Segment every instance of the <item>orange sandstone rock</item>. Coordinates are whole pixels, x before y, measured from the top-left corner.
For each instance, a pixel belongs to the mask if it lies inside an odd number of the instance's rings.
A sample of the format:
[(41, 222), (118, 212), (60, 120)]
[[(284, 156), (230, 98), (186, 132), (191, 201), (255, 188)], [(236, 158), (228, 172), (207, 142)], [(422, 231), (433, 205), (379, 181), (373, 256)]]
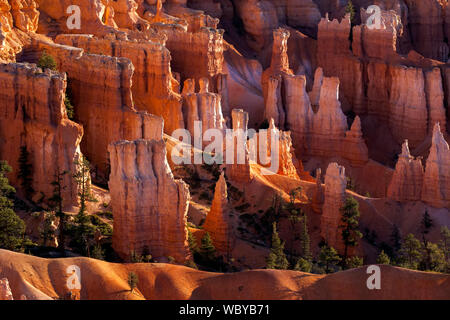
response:
[(14, 300), (13, 297), (10, 286), (9, 287), (9, 282), (7, 278), (2, 278), (4, 279), (0, 279), (0, 300)]
[(416, 159), (411, 155), (409, 150), (408, 141), (406, 140), (402, 147), (402, 152), (399, 156), (392, 179), (387, 192), (387, 197), (399, 201), (416, 201), (421, 199), (422, 187), (424, 175), (423, 167), (420, 159)]
[(113, 245), (114, 249), (123, 259), (128, 260), (133, 252), (140, 255), (146, 247), (154, 258), (172, 256), (177, 262), (184, 262), (189, 256), (186, 227), (187, 213), (190, 196), (188, 187), (183, 181), (174, 179), (166, 158), (166, 147), (161, 135), (160, 140), (149, 140), (119, 141), (108, 146), (111, 159), (111, 173), (109, 182), (114, 220)]
[(207, 216), (203, 227), (205, 231), (210, 233), (215, 247), (221, 254), (229, 254), (233, 247), (234, 237), (232, 231), (232, 226), (230, 220), (231, 208), (228, 203), (227, 186), (223, 172), (216, 184), (215, 189), (214, 197), (210, 211)]
[(321, 229), (320, 234), (327, 242), (331, 246), (338, 250), (342, 249), (343, 245), (339, 228), (341, 217), (340, 209), (344, 204), (347, 181), (345, 174), (345, 168), (335, 163), (330, 163), (327, 169), (325, 177), (324, 204), (323, 204), (321, 220)]

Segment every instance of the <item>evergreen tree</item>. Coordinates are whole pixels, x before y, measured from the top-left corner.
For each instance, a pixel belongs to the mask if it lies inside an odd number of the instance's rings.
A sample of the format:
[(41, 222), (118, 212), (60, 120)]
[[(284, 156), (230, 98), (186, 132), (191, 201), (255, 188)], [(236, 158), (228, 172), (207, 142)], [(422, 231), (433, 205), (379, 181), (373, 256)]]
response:
[(134, 292), (134, 290), (137, 286), (139, 282), (139, 279), (137, 274), (133, 272), (129, 272), (128, 277), (128, 283), (131, 292)]
[(378, 263), (376, 264), (382, 264), (389, 265), (390, 263), (390, 259), (388, 255), (382, 250), (379, 255), (376, 262)]
[(422, 244), (424, 253), (424, 257), (422, 262), (421, 263), (421, 269), (426, 270), (430, 270), (431, 266), (431, 253), (430, 249), (433, 247), (428, 245), (428, 241), (426, 236), (427, 236), (433, 227), (433, 222), (428, 212), (428, 210), (426, 210), (421, 221), (420, 227), (420, 231), (422, 238)]
[(104, 260), (104, 251), (101, 246), (100, 244), (96, 244), (93, 248), (91, 255), (92, 258), (100, 260)]
[(312, 261), (312, 257), (310, 247), (310, 240), (307, 223), (307, 217), (305, 213), (302, 218), (302, 227), (301, 231), (300, 238), (302, 253), (302, 258), (310, 262)]
[(443, 226), (440, 233), (441, 235), (441, 239), (439, 243), (439, 246), (444, 254), (445, 264), (445, 272), (450, 273), (450, 231), (447, 226)]
[(296, 263), (294, 267), (294, 270), (299, 271), (311, 273), (313, 265), (311, 261), (304, 258), (299, 258)]
[(415, 238), (413, 234), (408, 234), (403, 241), (399, 252), (400, 256), (400, 261), (402, 266), (411, 269), (417, 269), (421, 260), (422, 254), (422, 247), (420, 241), (416, 238)]
[(68, 171), (59, 172), (59, 170), (55, 172), (54, 178), (55, 180), (51, 182), (53, 189), (53, 195), (49, 200), (52, 206), (55, 211), (55, 215), (59, 218), (59, 223), (58, 248), (64, 255), (65, 249), (65, 243), (66, 229), (67, 219), (66, 215), (63, 210), (63, 203), (64, 199), (63, 198), (62, 193), (65, 188), (63, 180)]
[(44, 212), (44, 221), (42, 229), (40, 230), (43, 243), (43, 246), (48, 246), (48, 242), (54, 239), (55, 237), (55, 232), (53, 228), (53, 223), (55, 219), (55, 216), (50, 212)]
[(341, 260), (341, 259), (338, 254), (338, 253), (334, 248), (327, 245), (323, 245), (321, 248), (319, 255), (319, 264), (320, 264), (325, 268), (325, 272), (328, 273), (332, 272), (336, 269), (337, 265)]
[(188, 242), (190, 251), (192, 255), (195, 255), (198, 251), (198, 246), (196, 237), (192, 233), (189, 228), (187, 228), (188, 238)]
[(353, 257), (348, 257), (346, 263), (346, 267), (350, 269), (355, 268), (361, 267), (363, 264), (363, 258), (361, 257), (355, 256), (351, 256)]
[(73, 176), (78, 186), (79, 193), (78, 193), (80, 200), (80, 204), (79, 215), (82, 215), (86, 213), (86, 205), (88, 201), (95, 201), (91, 193), (90, 184), (90, 165), (88, 160), (83, 156), (81, 161), (75, 159), (74, 163), (77, 169)]
[(274, 222), (273, 225), (272, 243), (272, 247), (269, 255), (266, 260), (268, 269), (288, 269), (289, 263), (284, 252), (284, 248), (285, 244), (280, 240), (276, 227), (276, 222)]
[(201, 243), (200, 252), (202, 256), (204, 261), (208, 263), (209, 262), (213, 262), (216, 258), (216, 250), (213, 244), (213, 242), (208, 232), (207, 231), (201, 240)]
[(0, 248), (15, 251), (22, 251), (23, 247), (28, 244), (28, 239), (25, 239), (25, 223), (16, 214), (13, 209), (13, 203), (10, 197), (15, 193), (15, 189), (10, 185), (6, 174), (11, 172), (12, 170), (6, 161), (0, 161)]
[(426, 256), (428, 260), (428, 264), (422, 264), (423, 267), (426, 267), (426, 269), (422, 269), (425, 271), (444, 272), (445, 272), (446, 268), (446, 264), (445, 255), (444, 251), (436, 244), (431, 242), (427, 242), (426, 246)]
[(358, 240), (362, 237), (362, 233), (358, 230), (359, 224), (359, 217), (360, 215), (358, 202), (352, 197), (346, 199), (344, 204), (342, 208), (340, 208), (341, 216), (341, 223), (340, 227), (342, 230), (341, 234), (344, 244), (344, 267), (346, 266), (348, 254), (348, 247), (356, 247), (358, 243)]
[(45, 69), (49, 69), (55, 71), (56, 71), (57, 65), (55, 60), (53, 56), (49, 55), (46, 51), (44, 51), (38, 61), (37, 66), (40, 68)]
[(29, 157), (30, 155), (28, 151), (26, 146), (20, 146), (20, 154), (18, 162), (19, 162), (19, 168), (18, 177), (21, 181), (21, 185), (24, 191), (25, 195), (27, 199), (31, 199), (34, 192), (32, 185), (32, 174), (33, 172), (32, 165), (29, 161)]
[(346, 14), (350, 14), (350, 20), (352, 23), (354, 22), (355, 14), (356, 13), (355, 8), (351, 0), (349, 0), (346, 6), (345, 11)]

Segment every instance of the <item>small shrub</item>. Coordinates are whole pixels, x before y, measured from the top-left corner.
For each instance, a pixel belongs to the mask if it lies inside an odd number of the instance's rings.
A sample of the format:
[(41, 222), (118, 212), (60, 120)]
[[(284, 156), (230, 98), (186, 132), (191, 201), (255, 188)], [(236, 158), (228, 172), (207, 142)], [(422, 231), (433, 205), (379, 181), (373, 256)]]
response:
[(38, 62), (37, 66), (43, 69), (49, 69), (54, 71), (58, 70), (56, 69), (57, 65), (56, 62), (53, 56), (49, 55), (46, 51), (44, 51), (38, 61)]

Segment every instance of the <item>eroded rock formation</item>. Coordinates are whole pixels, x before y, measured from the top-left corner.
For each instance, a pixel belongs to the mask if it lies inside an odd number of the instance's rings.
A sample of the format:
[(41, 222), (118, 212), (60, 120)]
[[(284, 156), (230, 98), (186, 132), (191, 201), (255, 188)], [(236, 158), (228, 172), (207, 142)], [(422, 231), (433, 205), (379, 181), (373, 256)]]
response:
[(183, 262), (187, 259), (189, 254), (187, 242), (186, 218), (190, 196), (188, 187), (183, 181), (174, 179), (166, 158), (166, 147), (161, 133), (160, 140), (147, 140), (121, 141), (114, 143), (109, 146), (111, 161), (111, 173), (109, 182), (114, 220), (113, 246), (116, 252), (125, 260), (129, 260), (133, 253), (140, 255), (146, 250), (155, 258), (167, 257), (172, 256), (177, 262)]
[(203, 225), (204, 230), (210, 233), (215, 248), (222, 254), (229, 254), (233, 247), (234, 237), (232, 233), (232, 227), (230, 219), (231, 209), (228, 201), (227, 186), (224, 173), (222, 173), (215, 187), (214, 197), (210, 212), (209, 212)]
[[(27, 149), (29, 156), (28, 160), (32, 167), (32, 186), (36, 200), (44, 195), (47, 201), (53, 194), (53, 187), (51, 182), (55, 180), (55, 174), (65, 171), (72, 173), (76, 171), (75, 161), (81, 158), (80, 144), (83, 134), (82, 127), (68, 119), (64, 101), (67, 80), (64, 74), (47, 70), (43, 71), (34, 65), (13, 63), (0, 65), (0, 85), (2, 89), (0, 95), (0, 158), (7, 161), (15, 169), (10, 179), (15, 186), (21, 186), (21, 181), (18, 176), (19, 172), (19, 159), (22, 147)], [(63, 181), (65, 188), (62, 195), (66, 206), (76, 205), (78, 201), (76, 184), (71, 174), (63, 176)]]
[(0, 300), (14, 300), (13, 297), (10, 286), (9, 287), (9, 282), (7, 278), (2, 278), (4, 279), (0, 279)]
[(345, 174), (345, 168), (335, 163), (330, 163), (327, 169), (325, 176), (324, 201), (321, 218), (321, 229), (320, 233), (323, 239), (331, 246), (340, 251), (343, 247), (342, 239), (339, 228), (341, 217), (340, 209), (343, 205), (345, 200), (345, 193), (347, 182)]

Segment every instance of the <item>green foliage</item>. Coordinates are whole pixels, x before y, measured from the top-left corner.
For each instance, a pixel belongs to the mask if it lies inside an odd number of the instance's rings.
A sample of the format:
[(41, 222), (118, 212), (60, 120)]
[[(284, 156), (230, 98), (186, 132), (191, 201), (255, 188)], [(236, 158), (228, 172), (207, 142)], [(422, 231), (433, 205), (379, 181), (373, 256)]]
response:
[(422, 246), (419, 240), (412, 234), (408, 234), (403, 241), (401, 248), (399, 252), (399, 258), (401, 266), (411, 269), (417, 269), (421, 260), (422, 256)]
[(320, 265), (324, 267), (325, 272), (328, 273), (334, 272), (337, 268), (337, 264), (341, 261), (341, 259), (338, 254), (338, 253), (334, 248), (327, 245), (323, 245), (319, 253), (319, 257), (318, 261)]
[(299, 258), (296, 263), (294, 267), (294, 270), (299, 271), (311, 273), (313, 265), (311, 261), (303, 258)]
[(88, 160), (83, 156), (80, 162), (78, 159), (74, 161), (76, 168), (76, 172), (73, 173), (73, 177), (77, 183), (79, 192), (78, 193), (80, 200), (80, 205), (79, 214), (84, 214), (86, 211), (86, 203), (89, 201), (93, 202), (97, 200), (92, 196), (90, 186), (90, 165)]
[(376, 260), (377, 264), (382, 264), (389, 265), (391, 262), (389, 256), (382, 250)]
[(53, 240), (55, 237), (55, 231), (53, 228), (53, 223), (56, 219), (55, 215), (51, 212), (45, 212), (44, 215), (44, 221), (43, 226), (40, 231), (41, 237), (43, 242), (43, 246), (47, 246), (49, 241)]
[(400, 232), (398, 227), (394, 224), (390, 238), (392, 246), (393, 252), (394, 257), (396, 257), (398, 253), (401, 248), (401, 237)]
[(198, 266), (196, 264), (193, 260), (190, 260), (186, 261), (184, 265), (190, 268), (198, 270)]
[(65, 248), (65, 238), (67, 230), (67, 217), (63, 210), (63, 201), (62, 192), (67, 187), (63, 185), (64, 177), (69, 171), (63, 171), (61, 172), (57, 171), (54, 175), (55, 180), (51, 182), (53, 189), (53, 195), (49, 200), (51, 207), (55, 210), (55, 214), (59, 219), (59, 225), (58, 248), (60, 251), (64, 252)]
[(139, 282), (139, 279), (137, 274), (133, 272), (129, 272), (128, 277), (128, 281), (127, 281), (130, 288), (130, 290), (132, 293), (137, 286)]
[(443, 226), (440, 233), (441, 235), (441, 239), (439, 243), (439, 246), (444, 254), (445, 262), (446, 265), (445, 272), (450, 273), (450, 231), (447, 226)]
[(350, 21), (353, 22), (354, 22), (355, 14), (356, 13), (355, 8), (351, 0), (349, 0), (346, 6), (345, 11), (346, 14), (350, 14)]
[(33, 170), (32, 165), (29, 161), (30, 154), (29, 153), (26, 146), (20, 146), (20, 154), (18, 162), (19, 162), (19, 168), (18, 177), (21, 181), (21, 185), (25, 193), (26, 199), (31, 199), (34, 192), (32, 185), (33, 179), (32, 181)]
[(25, 239), (25, 223), (16, 214), (13, 210), (13, 203), (10, 197), (15, 193), (15, 189), (10, 185), (6, 174), (12, 171), (11, 167), (7, 163), (6, 161), (0, 161), (0, 248), (15, 251), (23, 251), (23, 248), (29, 243), (29, 239)]
[(190, 251), (192, 255), (194, 255), (199, 252), (198, 251), (197, 239), (196, 238), (192, 233), (189, 228), (187, 228), (188, 238), (188, 242)]
[(213, 244), (213, 242), (208, 232), (207, 231), (201, 240), (201, 242), (200, 253), (204, 261), (208, 262), (212, 262), (215, 260), (216, 256), (216, 250)]
[(280, 240), (276, 227), (276, 222), (274, 222), (273, 225), (272, 243), (272, 247), (269, 255), (266, 260), (268, 270), (269, 269), (288, 269), (289, 263), (284, 252), (285, 243)]
[(431, 270), (432, 268), (431, 263), (432, 265), (431, 256), (431, 251), (434, 247), (430, 245), (428, 241), (427, 236), (431, 230), (433, 228), (434, 224), (427, 210), (426, 210), (421, 221), (420, 227), (420, 231), (422, 236), (422, 243), (424, 256), (420, 264), (420, 269), (423, 270)]
[(312, 261), (312, 257), (310, 247), (310, 240), (307, 223), (307, 216), (303, 214), (302, 221), (302, 226), (300, 236), (301, 250), (302, 257), (308, 261)]
[(66, 108), (67, 115), (70, 120), (74, 120), (74, 107), (71, 102), (68, 96), (66, 95), (64, 99), (64, 103)]
[(344, 266), (346, 265), (348, 253), (348, 247), (356, 247), (358, 243), (358, 240), (362, 237), (362, 233), (358, 230), (359, 224), (359, 217), (360, 215), (358, 202), (352, 197), (348, 197), (345, 201), (344, 205), (340, 210), (342, 216), (341, 219), (341, 223), (340, 227), (342, 231), (341, 233), (344, 244)]
[(424, 253), (422, 262), (420, 263), (421, 269), (425, 271), (444, 272), (446, 271), (446, 263), (445, 254), (443, 250), (436, 244), (428, 242), (424, 248), (425, 253)]
[(97, 259), (100, 260), (104, 260), (105, 258), (105, 253), (100, 244), (96, 244), (93, 248), (91, 252), (91, 258)]
[(57, 65), (57, 64), (54, 57), (46, 53), (48, 52), (44, 51), (38, 61), (37, 66), (43, 69), (49, 69), (55, 71), (56, 71)]
[(349, 267), (349, 269), (361, 267), (363, 264), (363, 258), (361, 257), (355, 256), (351, 256), (353, 257), (348, 257), (345, 264), (348, 269)]

